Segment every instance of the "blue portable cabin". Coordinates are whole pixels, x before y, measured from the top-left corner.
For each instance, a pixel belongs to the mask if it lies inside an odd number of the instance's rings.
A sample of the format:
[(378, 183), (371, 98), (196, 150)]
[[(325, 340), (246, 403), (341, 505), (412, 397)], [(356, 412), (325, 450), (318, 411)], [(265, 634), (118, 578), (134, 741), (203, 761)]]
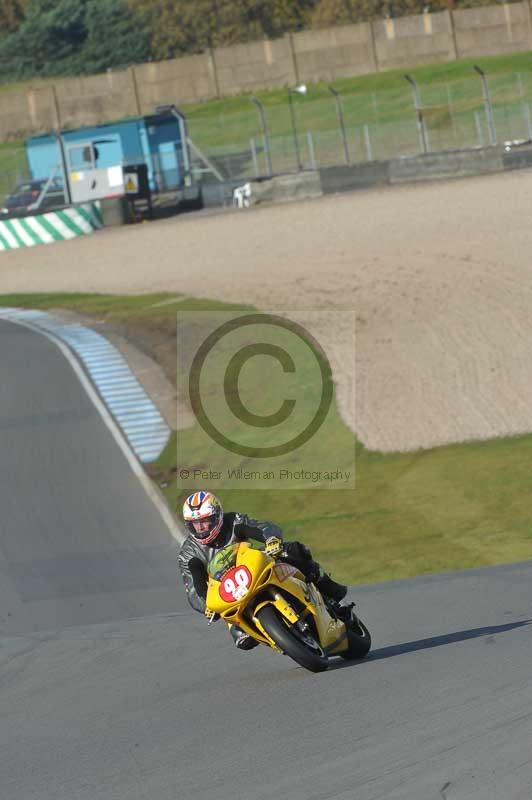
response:
[[(90, 127), (61, 131), (69, 172), (82, 168), (83, 148), (75, 145), (92, 145), (96, 156), (96, 166), (101, 169), (143, 163), (147, 164), (150, 187), (153, 192), (183, 188), (187, 174), (188, 155), (185, 151), (187, 146), (184, 122), (169, 111)], [(56, 135), (46, 134), (28, 138), (25, 142), (26, 154), (31, 175), (36, 180), (48, 178), (58, 167), (61, 162), (60, 147)]]

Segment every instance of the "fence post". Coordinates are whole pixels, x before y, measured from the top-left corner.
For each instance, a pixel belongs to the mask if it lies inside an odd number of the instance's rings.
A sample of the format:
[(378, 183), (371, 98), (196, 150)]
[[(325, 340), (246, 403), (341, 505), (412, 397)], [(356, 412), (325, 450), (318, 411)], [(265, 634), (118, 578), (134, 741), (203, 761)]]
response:
[(136, 109), (136, 113), (139, 117), (141, 114), (141, 109), (137, 78), (134, 65), (129, 68), (130, 73), (134, 100)]
[(331, 84), (328, 89), (335, 98), (337, 115), (340, 127), (342, 139), (345, 161), (348, 166), (350, 163), (350, 159), (347, 139), (342, 104), (340, 94)]
[(259, 177), (260, 172), (259, 171), (259, 167), (257, 155), (256, 146), (254, 138), (250, 138), (250, 148), (254, 167), (255, 177)]
[(425, 120), (423, 116), (421, 101), (418, 84), (413, 77), (407, 74), (403, 77), (408, 81), (412, 88), (414, 104), (414, 107), (416, 111), (421, 146), (423, 153), (427, 153), (429, 149), (428, 142), (428, 134)]
[(62, 173), (64, 192), (64, 196), (67, 202), (67, 205), (72, 205), (72, 197), (69, 174), (63, 137), (60, 130), (58, 129), (51, 132), (58, 144), (60, 156), (60, 168)]
[(295, 84), (300, 84), (299, 70), (292, 33), (285, 34), (287, 35), (292, 61), (295, 81), (294, 79)]
[[(528, 0), (527, 4), (529, 16), (529, 21), (532, 27), (532, 4), (531, 0)], [(532, 45), (532, 38), (529, 43), (530, 45), (531, 47)]]
[(302, 170), (301, 158), (300, 156), (299, 141), (296, 120), (292, 97), (293, 94), (300, 95), (305, 95), (307, 91), (306, 85), (301, 85), (295, 88), (288, 88), (288, 94), (289, 106), (295, 152), (297, 161), (298, 172)]
[(480, 118), (479, 112), (475, 110), (474, 115), (476, 128), (479, 145), (481, 147), (483, 147), (484, 143), (482, 129), (482, 124)]
[(484, 103), (486, 118), (488, 127), (489, 141), (489, 145), (495, 145), (497, 141), (494, 122), (492, 105), (489, 90), (487, 79), (485, 73), (478, 65), (474, 65), (473, 68), (479, 75), (482, 83)]
[(311, 131), (307, 131), (307, 137), (309, 153), (311, 168), (316, 171), (317, 167), (315, 153), (314, 143)]
[(449, 9), (448, 11), (450, 22), (451, 31), (453, 46), (454, 56), (454, 60), (458, 60), (459, 56), (458, 48), (457, 43), (455, 23), (454, 18), (453, 11)]
[(377, 53), (375, 33), (373, 25), (374, 25), (373, 21), (369, 21), (367, 24), (369, 25), (370, 37), (370, 51), (371, 59), (373, 63), (374, 71), (377, 72), (379, 71), (379, 65)]
[(532, 119), (529, 105), (525, 103), (523, 105), (523, 112), (528, 133), (529, 140), (532, 140)]
[(61, 121), (60, 108), (58, 100), (56, 88), (55, 84), (51, 84), (51, 90), (56, 120), (56, 129), (61, 130), (62, 125)]
[(220, 100), (221, 96), (219, 83), (218, 70), (215, 55), (215, 50), (211, 47), (208, 51), (209, 56), (209, 60), (212, 72), (214, 82), (216, 98)]
[(452, 94), (451, 89), (448, 83), (446, 83), (446, 87), (448, 102), (449, 113), (451, 118), (451, 125), (453, 134), (453, 138), (455, 145), (458, 140), (454, 115), (453, 110)]
[(370, 135), (369, 127), (366, 123), (363, 127), (365, 144), (366, 148), (367, 158), (370, 162), (374, 160), (373, 157), (372, 147)]
[(261, 128), (263, 139), (263, 145), (266, 156), (269, 175), (273, 176), (273, 170), (270, 145), (269, 136), (264, 110), (262, 103), (255, 96), (249, 99), (258, 109)]

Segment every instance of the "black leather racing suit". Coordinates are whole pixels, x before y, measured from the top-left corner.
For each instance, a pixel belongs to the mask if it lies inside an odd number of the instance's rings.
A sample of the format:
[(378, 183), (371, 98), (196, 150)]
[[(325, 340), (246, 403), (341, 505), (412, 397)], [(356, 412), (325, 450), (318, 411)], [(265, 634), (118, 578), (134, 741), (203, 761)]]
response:
[[(179, 553), (178, 561), (189, 603), (196, 611), (205, 612), (208, 579), (207, 566), (217, 551), (229, 544), (253, 539), (264, 543), (269, 537), (276, 536), (282, 540), (282, 532), (276, 525), (270, 522), (251, 519), (243, 514), (228, 512), (223, 514), (223, 521), (221, 531), (212, 545), (203, 545), (191, 535), (187, 537)], [(304, 574), (307, 580), (314, 582), (318, 581), (323, 572), (320, 566), (312, 558), (311, 552), (307, 546), (298, 542), (284, 542), (284, 550), (287, 556), (283, 555), (282, 560), (295, 566)], [(243, 632), (233, 626), (230, 631), (236, 644)]]

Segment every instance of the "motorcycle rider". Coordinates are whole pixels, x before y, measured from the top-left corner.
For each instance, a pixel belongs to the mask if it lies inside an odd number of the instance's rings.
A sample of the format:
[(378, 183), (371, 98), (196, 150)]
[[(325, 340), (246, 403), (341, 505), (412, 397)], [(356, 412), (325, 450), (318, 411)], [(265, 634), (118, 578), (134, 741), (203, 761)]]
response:
[[(265, 544), (268, 552), (273, 555), (279, 555), (279, 559), (294, 566), (302, 572), (308, 582), (313, 582), (338, 617), (347, 619), (351, 608), (338, 605), (347, 593), (347, 587), (334, 581), (313, 558), (309, 548), (298, 541), (283, 542), (281, 528), (270, 522), (252, 519), (244, 514), (224, 511), (218, 498), (210, 492), (201, 490), (192, 494), (184, 501), (183, 516), (188, 535), (179, 553), (178, 561), (190, 605), (199, 612), (205, 613), (208, 578), (207, 566), (217, 551), (229, 544), (253, 539)], [(230, 626), (230, 632), (237, 647), (244, 650), (252, 649), (259, 643), (236, 626)]]

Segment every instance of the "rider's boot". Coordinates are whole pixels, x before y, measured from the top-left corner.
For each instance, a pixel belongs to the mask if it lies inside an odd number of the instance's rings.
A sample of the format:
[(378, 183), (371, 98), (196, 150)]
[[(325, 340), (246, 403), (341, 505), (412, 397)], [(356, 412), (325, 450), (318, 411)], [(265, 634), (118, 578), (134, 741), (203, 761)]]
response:
[(231, 635), (237, 647), (242, 650), (250, 650), (259, 645), (259, 642), (239, 628), (237, 626), (231, 625), (230, 630)]
[(315, 582), (315, 584), (322, 594), (326, 597), (338, 602), (344, 599), (347, 593), (347, 586), (340, 584), (335, 581), (328, 575), (320, 569), (320, 575)]
[(352, 602), (346, 605), (342, 605), (333, 601), (328, 604), (329, 610), (333, 613), (335, 617), (343, 622), (347, 623), (352, 621), (353, 617), (353, 609), (356, 603)]

